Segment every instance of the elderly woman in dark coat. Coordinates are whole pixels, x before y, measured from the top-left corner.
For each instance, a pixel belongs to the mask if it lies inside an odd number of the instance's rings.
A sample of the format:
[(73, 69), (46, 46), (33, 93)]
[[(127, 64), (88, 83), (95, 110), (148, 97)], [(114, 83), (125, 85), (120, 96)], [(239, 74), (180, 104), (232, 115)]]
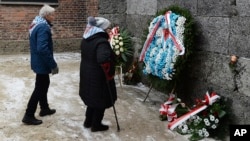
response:
[[(105, 109), (112, 107), (117, 99), (117, 95), (115, 83), (114, 79), (115, 69), (114, 63), (115, 59), (113, 51), (108, 40), (109, 38), (108, 31), (109, 33), (110, 24), (109, 20), (101, 17), (89, 17), (87, 26), (85, 30), (81, 44), (81, 53), (80, 76), (80, 87), (79, 94), (84, 103), (87, 107), (85, 115), (86, 117), (84, 123), (84, 128), (91, 128), (92, 132), (109, 130), (109, 126), (102, 124), (102, 120), (104, 116)], [(108, 92), (110, 88), (111, 92)]]

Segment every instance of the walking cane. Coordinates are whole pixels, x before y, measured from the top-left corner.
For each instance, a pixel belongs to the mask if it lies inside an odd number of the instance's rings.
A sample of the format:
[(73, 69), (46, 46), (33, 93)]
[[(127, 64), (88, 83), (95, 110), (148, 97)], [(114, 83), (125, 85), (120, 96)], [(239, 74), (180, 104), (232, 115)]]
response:
[[(106, 77), (106, 82), (108, 89), (109, 94), (111, 99), (113, 110), (114, 112), (117, 125), (117, 131), (119, 132), (120, 131), (120, 127), (118, 121), (116, 111), (114, 104), (113, 98), (111, 90), (109, 83), (109, 81)], [(103, 67), (102, 68), (105, 75), (105, 71)]]
[(114, 112), (117, 125), (117, 131), (119, 132), (120, 131), (120, 127), (118, 121), (115, 107), (112, 95), (110, 87), (109, 82), (110, 81), (106, 80), (107, 85), (110, 96), (112, 104), (113, 110)]

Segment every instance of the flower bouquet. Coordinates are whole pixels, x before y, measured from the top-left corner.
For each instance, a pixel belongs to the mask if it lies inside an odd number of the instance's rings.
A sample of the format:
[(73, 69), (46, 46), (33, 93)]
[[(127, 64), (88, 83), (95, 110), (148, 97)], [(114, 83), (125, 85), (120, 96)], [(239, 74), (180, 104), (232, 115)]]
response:
[(110, 43), (114, 52), (115, 53), (117, 58), (116, 61), (116, 65), (119, 66), (126, 66), (129, 61), (129, 59), (133, 59), (133, 55), (132, 42), (131, 38), (129, 34), (125, 29), (121, 29), (117, 26), (116, 26), (114, 27), (113, 27), (110, 33)]
[[(183, 135), (190, 135), (189, 140), (193, 141), (197, 141), (199, 140), (210, 136), (210, 132), (218, 127), (221, 119), (225, 116), (226, 112), (225, 111), (225, 106), (221, 98), (215, 93), (214, 92), (210, 94), (207, 92), (205, 96), (205, 100), (201, 100), (197, 99), (195, 104), (192, 108), (188, 108), (186, 109), (186, 113), (177, 114), (177, 111), (183, 110), (183, 106), (175, 106), (174, 109), (172, 104), (170, 105), (173, 107), (168, 107), (167, 112), (164, 113), (163, 107), (161, 107), (160, 112), (161, 115), (164, 115), (168, 117), (169, 125), (168, 123), (168, 128), (172, 130), (176, 130), (179, 133)], [(180, 101), (177, 97), (173, 96), (170, 96), (169, 100), (165, 103), (163, 104), (170, 104), (177, 100)], [(169, 119), (170, 116), (171, 117), (172, 116), (173, 117)], [(181, 102), (177, 102), (177, 104), (179, 103)]]
[(216, 129), (219, 125), (221, 118), (225, 116), (226, 112), (224, 110), (225, 107), (220, 100), (218, 101), (217, 101), (211, 105), (209, 105), (206, 109), (199, 113), (190, 117), (188, 120), (177, 126), (177, 127), (176, 131), (182, 135), (189, 134), (191, 135), (189, 139), (189, 140), (194, 141), (196, 141), (210, 136), (210, 133), (211, 131)]

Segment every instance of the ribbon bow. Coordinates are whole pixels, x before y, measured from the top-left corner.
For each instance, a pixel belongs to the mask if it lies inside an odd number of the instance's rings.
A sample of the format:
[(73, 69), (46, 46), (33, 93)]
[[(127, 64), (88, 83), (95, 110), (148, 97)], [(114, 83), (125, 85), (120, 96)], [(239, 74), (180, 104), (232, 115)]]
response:
[(168, 26), (168, 28), (163, 29), (162, 36), (163, 42), (165, 47), (166, 45), (166, 40), (169, 38), (171, 38), (174, 43), (175, 46), (179, 51), (180, 52), (179, 55), (183, 55), (185, 53), (185, 49), (182, 45), (178, 43), (176, 38), (173, 34), (170, 26), (171, 24), (170, 16), (172, 12), (171, 11), (167, 11), (164, 16), (160, 17), (157, 22), (154, 26), (151, 32), (149, 33), (147, 38), (143, 46), (139, 59), (140, 62), (144, 60), (145, 56), (146, 53), (156, 33), (161, 24), (163, 18), (164, 19), (165, 17), (165, 21)]
[(172, 105), (173, 102), (175, 98), (175, 95), (174, 94), (170, 94), (170, 95), (167, 101), (163, 104), (161, 104), (161, 108), (159, 110), (161, 115), (163, 115), (167, 116), (168, 121), (172, 121), (177, 118), (177, 113), (175, 111), (176, 107), (180, 104), (178, 103)]
[(218, 96), (214, 91), (211, 95), (211, 97), (208, 92), (207, 92), (205, 96), (205, 104), (207, 105), (211, 105), (216, 102), (216, 100), (220, 98), (220, 96)]
[(114, 36), (118, 36), (119, 34), (119, 27), (117, 26), (113, 28), (112, 28), (110, 32), (109, 31), (109, 36), (111, 40), (112, 40)]
[[(109, 33), (109, 39), (111, 46), (113, 45), (112, 44), (114, 36), (116, 36), (120, 35), (119, 32), (119, 27), (117, 26), (115, 27), (113, 27)], [(113, 48), (114, 47), (112, 47), (112, 48)]]

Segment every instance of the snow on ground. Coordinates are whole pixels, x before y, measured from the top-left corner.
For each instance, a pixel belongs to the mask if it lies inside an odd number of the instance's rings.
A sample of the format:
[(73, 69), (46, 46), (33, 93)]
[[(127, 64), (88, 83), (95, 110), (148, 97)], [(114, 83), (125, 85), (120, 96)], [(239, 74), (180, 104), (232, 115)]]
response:
[(51, 83), (48, 94), (49, 103), (51, 108), (55, 108), (57, 111), (55, 115), (43, 117), (39, 117), (38, 114), (40, 110), (38, 105), (36, 116), (37, 118), (43, 120), (43, 124), (37, 126), (29, 125), (24, 125), (21, 121), (25, 111), (28, 100), (34, 88), (35, 75), (30, 69), (29, 60), (30, 62), (29, 54), (9, 55), (0, 55), (0, 133), (1, 141), (100, 141), (171, 141), (186, 141), (187, 137), (182, 136), (177, 133), (166, 128), (168, 122), (160, 121), (159, 118), (159, 111), (160, 105), (166, 99), (165, 95), (152, 90), (146, 102), (143, 102), (147, 92), (148, 88), (141, 84), (137, 86), (132, 86), (124, 85), (121, 87), (117, 82), (118, 95), (118, 99), (115, 105), (119, 124), (121, 129), (118, 133), (114, 113), (112, 108), (108, 109), (105, 113), (103, 122), (111, 127), (107, 132), (100, 132), (92, 133), (90, 130), (83, 127), (84, 113), (86, 108), (78, 94), (80, 53), (56, 53), (55, 56), (59, 66), (59, 74), (51, 76)]

